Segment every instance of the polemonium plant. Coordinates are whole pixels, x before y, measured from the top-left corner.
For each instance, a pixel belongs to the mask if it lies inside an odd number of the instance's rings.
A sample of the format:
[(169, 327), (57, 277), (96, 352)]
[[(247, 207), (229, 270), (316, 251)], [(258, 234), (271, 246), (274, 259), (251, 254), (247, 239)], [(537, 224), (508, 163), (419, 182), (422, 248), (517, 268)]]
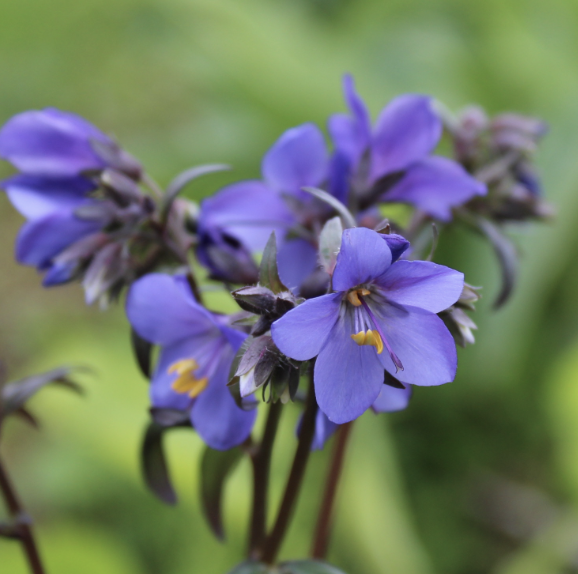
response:
[[(142, 165), (102, 131), (75, 114), (52, 109), (24, 112), (9, 120), (0, 131), (0, 155), (19, 171), (1, 184), (9, 199), (26, 220), (16, 241), (16, 259), (41, 271), (45, 287), (80, 279), (88, 302), (108, 303), (126, 293), (126, 308), (135, 356), (143, 374), (150, 380), (150, 414), (141, 449), (143, 477), (157, 497), (173, 505), (177, 500), (163, 451), (163, 434), (172, 428), (190, 429), (204, 444), (199, 481), (203, 512), (214, 535), (223, 539), (222, 499), (226, 483), (243, 456), (251, 461), (252, 481), (251, 500), (246, 558), (230, 574), (340, 574), (324, 561), (329, 545), (336, 492), (355, 420), (411, 408), (410, 397), (423, 386), (438, 386), (458, 379), (456, 345), (473, 344), (476, 325), (471, 317), (480, 289), (464, 282), (463, 273), (435, 262), (437, 238), (455, 225), (485, 235), (498, 253), (504, 280), (497, 302), (502, 305), (513, 291), (518, 256), (506, 233), (508, 225), (550, 216), (533, 158), (545, 129), (543, 122), (511, 113), (490, 118), (479, 108), (468, 108), (455, 117), (430, 95), (404, 94), (392, 99), (373, 122), (349, 75), (343, 83), (348, 112), (330, 115), (327, 136), (311, 122), (287, 129), (261, 158), (261, 179), (232, 182), (198, 204), (179, 196), (191, 180), (227, 167), (220, 164), (191, 168), (176, 176), (163, 190)], [(278, 556), (294, 511), (310, 457), (325, 447), (332, 450), (321, 502), (312, 529), (310, 558), (278, 563)], [(280, 503), (271, 523), (269, 478), (282, 411), (298, 409), (295, 450)], [(15, 516), (9, 528), (0, 523), (0, 536), (20, 536), (34, 574), (45, 572), (29, 532), (20, 522), (0, 467), (3, 494)], [(24, 402), (35, 382), (22, 386), (6, 386), (0, 395), (0, 420), (8, 405), (26, 418)], [(222, 290), (220, 301), (236, 302), (240, 311), (230, 314), (206, 307), (205, 288)], [(408, 218), (396, 220), (390, 206), (404, 202), (412, 211)], [(438, 154), (443, 132), (450, 140), (451, 156)]]

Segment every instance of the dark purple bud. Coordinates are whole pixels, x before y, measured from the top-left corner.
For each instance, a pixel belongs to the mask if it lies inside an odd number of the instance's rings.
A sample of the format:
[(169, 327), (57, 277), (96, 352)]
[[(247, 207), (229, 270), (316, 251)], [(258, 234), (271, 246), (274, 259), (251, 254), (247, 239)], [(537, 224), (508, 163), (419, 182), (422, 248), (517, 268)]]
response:
[(266, 287), (258, 286), (244, 287), (231, 293), (240, 307), (245, 310), (259, 315), (273, 313), (275, 309), (276, 298), (274, 293)]
[(126, 275), (128, 270), (126, 258), (123, 253), (124, 249), (123, 245), (119, 243), (110, 243), (98, 252), (91, 262), (85, 273), (83, 281), (83, 286), (85, 290), (85, 297), (87, 304), (91, 304), (100, 298), (102, 303), (105, 306), (107, 302), (105, 295), (107, 291), (114, 287), (116, 283)]
[(507, 113), (496, 116), (492, 121), (490, 127), (492, 131), (508, 130), (515, 131), (526, 134), (537, 139), (545, 135), (548, 130), (548, 125), (542, 120), (535, 118), (512, 113)]
[(127, 205), (132, 202), (141, 202), (145, 196), (142, 193), (135, 181), (122, 173), (113, 169), (108, 168), (104, 170), (100, 176), (100, 180), (103, 185), (121, 205)]
[(211, 278), (229, 283), (249, 285), (258, 282), (259, 271), (248, 249), (237, 239), (217, 229), (211, 229), (210, 231), (206, 231), (200, 236), (197, 251), (197, 255), (200, 262), (209, 269)]
[(143, 170), (141, 164), (132, 156), (125, 151), (115, 142), (109, 139), (104, 140), (98, 139), (91, 139), (90, 144), (94, 152), (104, 165), (114, 169), (123, 173), (135, 181), (139, 181), (143, 174)]

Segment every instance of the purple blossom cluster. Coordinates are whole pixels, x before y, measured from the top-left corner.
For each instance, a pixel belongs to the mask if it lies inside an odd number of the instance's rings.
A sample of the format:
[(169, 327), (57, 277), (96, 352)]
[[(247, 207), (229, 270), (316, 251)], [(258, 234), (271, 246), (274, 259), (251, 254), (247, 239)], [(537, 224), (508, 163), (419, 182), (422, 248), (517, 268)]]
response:
[[(320, 448), (338, 425), (353, 421), (366, 411), (389, 412), (407, 407), (413, 386), (434, 386), (454, 381), (457, 367), (456, 344), (472, 343), (475, 325), (467, 313), (479, 295), (464, 282), (464, 274), (432, 261), (439, 232), (459, 222), (487, 235), (498, 250), (504, 222), (542, 217), (548, 212), (531, 158), (545, 129), (540, 121), (510, 114), (490, 119), (478, 107), (451, 118), (431, 97), (418, 94), (400, 95), (383, 108), (374, 124), (349, 75), (343, 83), (347, 113), (332, 114), (327, 123), (330, 145), (320, 128), (311, 122), (287, 130), (262, 157), (260, 179), (232, 183), (197, 205), (177, 196), (189, 179), (216, 170), (219, 166), (198, 167), (178, 177), (163, 191), (139, 163), (106, 134), (75, 114), (50, 109), (25, 112), (10, 119), (0, 131), (0, 155), (19, 171), (1, 184), (11, 202), (26, 219), (16, 241), (16, 259), (41, 271), (45, 287), (80, 279), (88, 302), (114, 300), (127, 287), (126, 311), (145, 364), (154, 345), (161, 349), (151, 376), (150, 398), (154, 412), (182, 413), (210, 448), (225, 450), (249, 441), (259, 402), (303, 402), (302, 378), (311, 373), (317, 412), (313, 448)], [(206, 271), (207, 281), (218, 282), (233, 294), (242, 311), (232, 316), (210, 310), (205, 307), (198, 265)], [(413, 213), (408, 223), (390, 218), (390, 204), (409, 204)], [(444, 133), (453, 143), (453, 157), (435, 154)]]

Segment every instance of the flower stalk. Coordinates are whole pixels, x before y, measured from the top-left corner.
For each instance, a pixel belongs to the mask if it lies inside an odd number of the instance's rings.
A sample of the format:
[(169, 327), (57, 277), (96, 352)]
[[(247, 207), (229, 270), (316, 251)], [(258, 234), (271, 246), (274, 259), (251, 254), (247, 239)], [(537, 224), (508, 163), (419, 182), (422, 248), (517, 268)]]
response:
[(271, 461), (274, 441), (276, 436), (282, 410), (282, 403), (278, 401), (270, 405), (262, 441), (251, 457), (253, 468), (253, 502), (249, 538), (249, 557), (254, 558), (259, 552), (265, 539), (266, 530), (267, 507)]
[(310, 371), (310, 381), (306, 401), (306, 405), (298, 443), (292, 465), (276, 520), (270, 533), (265, 542), (262, 559), (266, 564), (274, 564), (295, 508), (296, 501), (302, 485), (315, 431), (315, 420), (318, 407), (316, 402), (313, 381), (313, 364)]
[(20, 541), (29, 564), (31, 574), (46, 574), (42, 562), (27, 515), (4, 466), (3, 462), (0, 457), (0, 490), (4, 499), (8, 511), (15, 524), (15, 535)]
[(342, 472), (346, 449), (353, 425), (353, 421), (339, 426), (336, 432), (336, 440), (332, 457), (324, 489), (324, 495), (320, 509), (314, 535), (311, 551), (311, 557), (320, 560), (325, 559), (327, 553), (331, 531), (336, 495), (339, 482)]

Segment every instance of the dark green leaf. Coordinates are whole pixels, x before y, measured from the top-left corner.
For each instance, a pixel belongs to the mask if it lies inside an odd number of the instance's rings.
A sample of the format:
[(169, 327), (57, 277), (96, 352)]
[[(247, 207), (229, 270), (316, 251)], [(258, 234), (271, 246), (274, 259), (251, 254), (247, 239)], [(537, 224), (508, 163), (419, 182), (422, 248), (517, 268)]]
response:
[(517, 276), (518, 260), (518, 256), (516, 248), (509, 238), (503, 234), (501, 229), (489, 220), (478, 218), (478, 228), (481, 232), (490, 242), (497, 256), (501, 269), (502, 281), (501, 290), (494, 303), (494, 308), (498, 308), (505, 304), (511, 295), (514, 288)]
[(21, 408), (14, 412), (14, 415), (19, 417), (35, 428), (38, 429), (40, 426), (35, 416), (32, 415), (28, 409)]
[(238, 565), (232, 570), (227, 574), (273, 574), (274, 570), (270, 570), (268, 566), (264, 564), (258, 562), (252, 561), (248, 561)]
[(240, 460), (243, 454), (242, 450), (238, 447), (225, 451), (218, 451), (207, 447), (203, 455), (201, 466), (201, 499), (202, 509), (212, 531), (218, 539), (224, 540), (224, 531), (222, 517), (222, 503), (226, 481), (230, 476)]
[(279, 574), (345, 574), (344, 572), (327, 563), (315, 560), (302, 560), (300, 561), (292, 561), (281, 564), (279, 568)]
[(2, 390), (2, 404), (3, 416), (7, 416), (17, 411), (37, 392), (45, 386), (49, 384), (58, 384), (66, 387), (82, 395), (82, 389), (79, 385), (68, 378), (72, 371), (72, 368), (60, 368), (48, 372), (28, 377), (5, 385)]
[(266, 287), (275, 293), (289, 290), (283, 284), (278, 274), (277, 261), (277, 250), (275, 233), (272, 232), (264, 251), (260, 268), (259, 281), (260, 285)]
[(151, 362), (153, 344), (144, 339), (133, 329), (131, 329), (131, 338), (132, 348), (138, 365), (141, 372), (147, 379), (151, 378)]
[(188, 412), (175, 409), (161, 408), (152, 407), (149, 411), (154, 422), (163, 427), (187, 427), (191, 426), (190, 416)]
[(145, 434), (141, 452), (141, 459), (142, 471), (145, 482), (149, 488), (159, 499), (167, 504), (172, 505), (176, 504), (177, 498), (171, 482), (163, 448), (163, 436), (165, 431), (172, 427), (165, 427), (160, 425), (155, 422), (151, 422), (147, 428)]

